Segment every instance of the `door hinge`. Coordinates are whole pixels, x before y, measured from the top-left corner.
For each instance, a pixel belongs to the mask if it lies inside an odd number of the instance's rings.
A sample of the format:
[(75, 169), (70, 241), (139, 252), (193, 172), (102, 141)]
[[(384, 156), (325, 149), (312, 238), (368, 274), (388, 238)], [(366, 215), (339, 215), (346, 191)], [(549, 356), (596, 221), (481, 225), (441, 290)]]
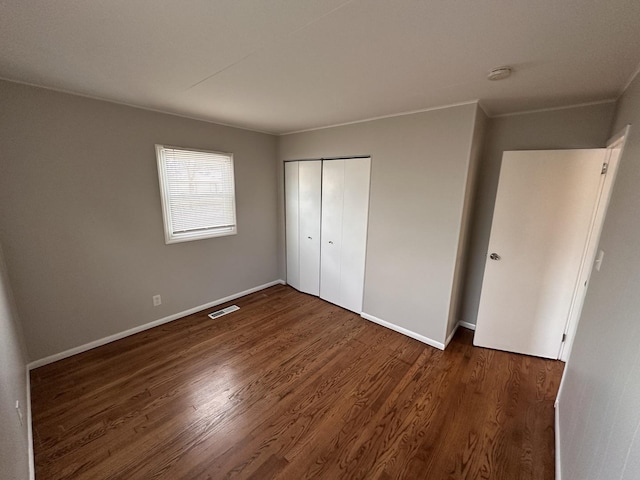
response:
[(608, 170), (608, 163), (603, 163), (602, 170), (601, 169), (601, 174), (606, 174)]
[(565, 332), (562, 337), (562, 342), (565, 342), (566, 340), (566, 338), (567, 336)]

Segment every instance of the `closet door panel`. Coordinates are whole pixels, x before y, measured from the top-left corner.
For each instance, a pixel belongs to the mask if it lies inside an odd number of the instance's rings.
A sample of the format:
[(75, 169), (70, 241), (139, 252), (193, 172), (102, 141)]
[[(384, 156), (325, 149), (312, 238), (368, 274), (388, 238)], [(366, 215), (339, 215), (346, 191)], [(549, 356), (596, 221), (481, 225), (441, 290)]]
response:
[(344, 184), (344, 160), (331, 160), (323, 162), (322, 181), (322, 220), (321, 277), (320, 297), (328, 301), (341, 306), (341, 253), (343, 214)]
[(321, 215), (322, 161), (300, 161), (299, 166), (299, 247), (299, 290), (313, 295), (319, 295), (320, 289), (320, 241)]
[(370, 168), (370, 158), (359, 158), (357, 159), (350, 159), (344, 162), (344, 193), (342, 227), (341, 260), (341, 305), (345, 308), (360, 313), (362, 309), (364, 281), (367, 233), (369, 202)]
[(299, 186), (298, 182), (299, 172), (299, 162), (285, 162), (284, 166), (285, 174), (285, 211), (286, 233), (286, 280), (288, 284), (297, 289), (300, 289), (300, 285), (299, 242)]

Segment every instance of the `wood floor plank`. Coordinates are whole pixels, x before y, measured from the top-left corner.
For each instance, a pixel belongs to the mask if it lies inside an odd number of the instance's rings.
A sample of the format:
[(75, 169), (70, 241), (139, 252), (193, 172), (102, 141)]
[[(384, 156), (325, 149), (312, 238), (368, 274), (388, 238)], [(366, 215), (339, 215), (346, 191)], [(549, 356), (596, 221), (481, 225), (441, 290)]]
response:
[[(245, 439), (221, 455), (219, 459), (214, 459), (215, 469), (220, 476), (224, 471), (229, 477), (246, 476), (267, 457), (274, 453), (280, 455), (303, 438), (306, 432), (312, 430), (313, 424), (327, 415), (336, 397), (344, 394), (350, 381), (359, 377), (363, 369), (367, 368), (372, 357), (368, 354), (355, 359), (338, 354), (344, 348), (349, 349), (349, 344), (345, 344), (327, 361), (323, 360), (317, 365), (322, 375), (309, 377), (295, 388), (295, 395), (292, 388), (288, 388), (286, 395), (280, 395), (278, 404), (271, 408), (267, 417), (259, 420), (245, 431)], [(386, 338), (390, 335), (389, 331), (380, 331), (375, 334), (381, 338)], [(196, 478), (199, 472), (191, 471), (187, 478)], [(248, 449), (257, 453), (248, 459), (246, 453)], [(378, 348), (382, 348), (381, 342)]]
[(472, 332), (460, 329), (445, 353), (363, 319), (352, 313), (286, 286), (276, 286), (233, 301), (241, 310), (211, 321), (203, 311), (32, 371), (32, 410), (37, 479), (121, 479), (315, 478), (444, 479), (551, 480), (554, 475), (553, 405), (563, 367), (562, 363), (472, 347)]

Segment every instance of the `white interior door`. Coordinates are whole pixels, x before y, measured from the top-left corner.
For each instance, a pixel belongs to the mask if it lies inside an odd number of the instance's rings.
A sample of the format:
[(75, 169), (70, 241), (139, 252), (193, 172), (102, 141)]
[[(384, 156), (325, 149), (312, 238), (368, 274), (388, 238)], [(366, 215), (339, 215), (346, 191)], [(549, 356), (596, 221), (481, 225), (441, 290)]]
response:
[(362, 312), (366, 251), (369, 199), (370, 173), (370, 158), (347, 159), (344, 163), (344, 188), (341, 260), (341, 305), (345, 308), (360, 313)]
[(558, 358), (563, 335), (573, 297), (577, 290), (577, 282), (603, 178), (601, 173), (606, 153), (605, 149), (534, 151), (505, 152), (503, 157), (474, 341), (474, 345), (549, 358)]
[(320, 289), (320, 243), (321, 213), (322, 161), (299, 161), (299, 208), (299, 290), (313, 295), (319, 295)]
[(323, 162), (322, 177), (322, 213), (321, 270), (321, 276), (320, 297), (334, 304), (341, 305), (341, 275), (342, 263), (341, 258), (344, 192), (344, 160), (331, 160)]
[(370, 158), (355, 158), (353, 159), (324, 161), (323, 168), (322, 224), (321, 270), (321, 281), (320, 294), (321, 298), (358, 313), (362, 312), (368, 218), (370, 171)]
[(300, 234), (299, 227), (299, 186), (298, 182), (299, 172), (299, 162), (285, 162), (284, 166), (285, 172), (285, 211), (286, 233), (286, 259), (287, 283), (298, 290), (300, 289), (300, 267), (299, 258), (300, 254), (299, 241)]

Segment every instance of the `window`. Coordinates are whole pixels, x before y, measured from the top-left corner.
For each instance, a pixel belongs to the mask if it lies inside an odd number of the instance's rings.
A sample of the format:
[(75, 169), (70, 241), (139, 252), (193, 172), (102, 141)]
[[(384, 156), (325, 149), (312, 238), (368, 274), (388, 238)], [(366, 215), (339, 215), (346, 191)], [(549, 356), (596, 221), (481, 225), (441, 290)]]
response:
[(156, 151), (163, 212), (166, 243), (173, 243), (236, 234), (236, 222), (233, 159), (232, 154), (189, 149), (160, 145), (156, 145)]

